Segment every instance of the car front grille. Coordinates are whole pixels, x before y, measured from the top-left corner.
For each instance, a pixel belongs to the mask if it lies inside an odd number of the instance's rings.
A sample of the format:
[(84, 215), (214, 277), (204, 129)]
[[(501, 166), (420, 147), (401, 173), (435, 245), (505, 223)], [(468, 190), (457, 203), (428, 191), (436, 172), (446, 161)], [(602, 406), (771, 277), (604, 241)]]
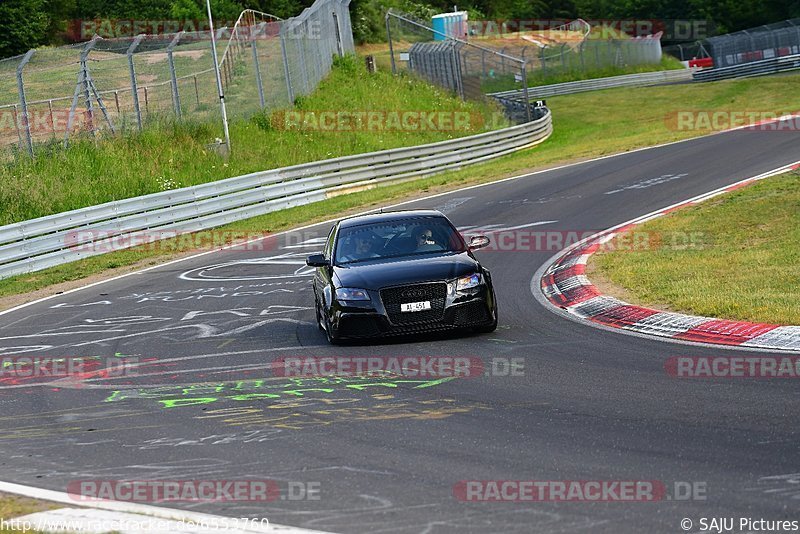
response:
[[(415, 324), (440, 321), (443, 315), (447, 292), (447, 284), (443, 282), (436, 282), (387, 288), (380, 291), (381, 298), (391, 323), (397, 325)], [(401, 303), (431, 301), (431, 309), (417, 312), (401, 312)]]

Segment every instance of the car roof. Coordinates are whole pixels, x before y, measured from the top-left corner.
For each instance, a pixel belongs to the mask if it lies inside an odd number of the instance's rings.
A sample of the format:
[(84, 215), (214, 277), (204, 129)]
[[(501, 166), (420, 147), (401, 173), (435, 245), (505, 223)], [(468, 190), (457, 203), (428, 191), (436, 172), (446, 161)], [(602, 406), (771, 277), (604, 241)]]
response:
[(436, 210), (404, 210), (398, 211), (376, 213), (356, 216), (340, 220), (340, 228), (344, 228), (374, 223), (379, 223), (392, 222), (411, 218), (430, 217), (440, 217), (445, 218), (444, 214)]

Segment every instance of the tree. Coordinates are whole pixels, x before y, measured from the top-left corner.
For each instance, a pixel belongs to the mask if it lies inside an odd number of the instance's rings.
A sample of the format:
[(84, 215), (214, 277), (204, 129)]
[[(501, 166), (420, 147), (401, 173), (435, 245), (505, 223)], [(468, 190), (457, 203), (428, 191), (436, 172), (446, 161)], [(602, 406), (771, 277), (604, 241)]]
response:
[(47, 0), (1, 0), (0, 5), (0, 57), (7, 57), (20, 54), (47, 42), (50, 19), (45, 10)]

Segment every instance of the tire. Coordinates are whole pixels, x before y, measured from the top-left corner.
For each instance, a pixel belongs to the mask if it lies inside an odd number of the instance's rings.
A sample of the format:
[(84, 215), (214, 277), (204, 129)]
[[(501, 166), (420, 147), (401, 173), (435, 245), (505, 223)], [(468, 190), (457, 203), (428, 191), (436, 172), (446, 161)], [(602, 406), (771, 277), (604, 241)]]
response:
[(494, 303), (494, 307), (492, 311), (493, 317), (492, 322), (486, 325), (475, 328), (475, 331), (482, 333), (489, 333), (493, 332), (497, 329), (498, 323), (498, 310), (496, 298), (492, 288), (492, 302)]
[(478, 327), (475, 330), (480, 333), (489, 333), (493, 332), (497, 329), (498, 323), (498, 319), (497, 308), (495, 307), (493, 315), (494, 315), (492, 322), (486, 325)]
[(340, 338), (333, 333), (332, 334), (333, 329), (328, 321), (326, 316), (325, 321), (325, 334), (328, 342), (332, 345), (340, 345)]
[(319, 309), (319, 305), (317, 300), (315, 297), (315, 315), (318, 328), (321, 332), (324, 332), (325, 330), (322, 323), (322, 317)]

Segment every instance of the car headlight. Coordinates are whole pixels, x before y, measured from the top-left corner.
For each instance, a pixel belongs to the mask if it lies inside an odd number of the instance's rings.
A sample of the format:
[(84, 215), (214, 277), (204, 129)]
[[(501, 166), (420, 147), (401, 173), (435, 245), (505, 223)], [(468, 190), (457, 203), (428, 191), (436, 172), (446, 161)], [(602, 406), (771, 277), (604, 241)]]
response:
[(458, 279), (456, 285), (456, 290), (461, 291), (479, 286), (483, 282), (480, 273), (476, 273), (471, 275), (464, 277)]
[(336, 291), (336, 299), (343, 301), (361, 301), (370, 300), (370, 296), (366, 290), (357, 288), (337, 288)]

